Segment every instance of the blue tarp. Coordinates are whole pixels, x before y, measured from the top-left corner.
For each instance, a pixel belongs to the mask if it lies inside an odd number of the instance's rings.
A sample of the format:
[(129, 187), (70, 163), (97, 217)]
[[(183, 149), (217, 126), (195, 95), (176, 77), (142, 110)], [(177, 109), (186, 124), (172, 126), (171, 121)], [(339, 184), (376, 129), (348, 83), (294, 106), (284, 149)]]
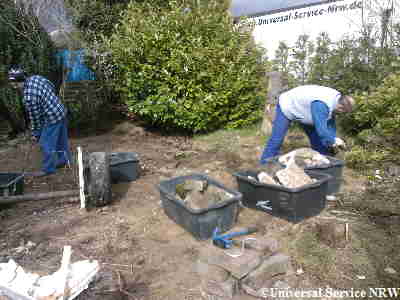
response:
[(65, 81), (70, 82), (86, 80), (95, 80), (95, 76), (94, 72), (89, 69), (84, 63), (85, 53), (84, 49), (77, 50), (73, 51), (65, 49), (59, 51), (56, 55), (57, 60), (67, 72)]

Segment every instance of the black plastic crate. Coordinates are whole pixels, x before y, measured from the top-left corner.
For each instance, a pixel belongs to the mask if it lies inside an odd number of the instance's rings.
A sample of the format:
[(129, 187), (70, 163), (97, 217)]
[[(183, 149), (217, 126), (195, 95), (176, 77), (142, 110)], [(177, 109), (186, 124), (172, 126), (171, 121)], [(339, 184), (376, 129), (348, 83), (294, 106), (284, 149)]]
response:
[(337, 194), (340, 190), (341, 185), (343, 181), (343, 176), (342, 178), (343, 173), (344, 161), (330, 156), (324, 156), (329, 159), (330, 163), (329, 165), (323, 165), (316, 167), (307, 167), (303, 169), (307, 170), (314, 171), (321, 173), (327, 174), (331, 176), (331, 178), (328, 182), (327, 193), (327, 195)]
[(0, 173), (0, 196), (10, 196), (19, 195), (23, 194), (24, 186), (24, 178), (23, 174), (17, 173)]
[(139, 158), (137, 153), (131, 152), (115, 152), (109, 154), (110, 158), (110, 171), (111, 179), (112, 183), (126, 182), (130, 182), (136, 180), (139, 176), (139, 169), (140, 171), (139, 162)]
[(318, 180), (316, 182), (297, 188), (288, 188), (283, 186), (271, 184), (265, 184), (260, 182), (256, 179), (251, 179), (247, 177), (250, 176), (256, 178), (260, 171), (241, 171), (234, 174), (238, 183), (239, 190), (242, 194), (242, 202), (244, 206), (266, 212), (274, 216), (282, 218), (294, 223), (297, 223), (305, 219), (319, 214), (325, 208), (328, 182), (331, 178), (330, 175), (312, 171), (304, 171), (311, 177)]
[[(221, 233), (230, 230), (236, 222), (239, 209), (239, 205), (242, 195), (237, 191), (232, 190), (203, 174), (191, 174), (184, 176), (176, 177), (171, 179), (162, 181), (158, 184), (163, 208), (167, 216), (187, 230), (196, 238), (200, 240), (205, 240), (211, 238), (215, 228), (218, 227)], [(176, 186), (187, 180), (198, 180), (207, 181), (208, 185), (213, 185), (233, 195), (232, 198), (219, 202), (214, 205), (204, 209), (194, 209), (188, 206), (182, 201), (176, 198)]]
[[(344, 161), (330, 156), (325, 156), (331, 163), (312, 167), (304, 167), (304, 170), (309, 171), (314, 171), (330, 175), (331, 177), (328, 182), (327, 195), (332, 195), (338, 193), (340, 190), (341, 185), (343, 181), (343, 176), (342, 178), (343, 171)], [(280, 168), (284, 168), (286, 166), (278, 161), (281, 156), (274, 157), (266, 164), (263, 167), (267, 169), (271, 169), (271, 167), (276, 169), (280, 167)]]

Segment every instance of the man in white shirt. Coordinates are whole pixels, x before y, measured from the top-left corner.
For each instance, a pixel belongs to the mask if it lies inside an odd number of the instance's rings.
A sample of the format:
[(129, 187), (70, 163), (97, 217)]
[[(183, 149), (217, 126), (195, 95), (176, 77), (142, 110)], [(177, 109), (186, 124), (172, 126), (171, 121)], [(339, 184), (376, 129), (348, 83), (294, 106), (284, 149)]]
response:
[(311, 148), (324, 155), (332, 155), (335, 148), (345, 148), (345, 142), (336, 136), (336, 127), (335, 114), (340, 113), (349, 113), (353, 111), (355, 103), (354, 99), (348, 95), (343, 95), (337, 90), (327, 87), (315, 85), (303, 85), (295, 88), (281, 94), (276, 109), (276, 113), (271, 136), (268, 141), (260, 159), (260, 164), (265, 164), (271, 158), (278, 154), (287, 132), (292, 121), (298, 121), (308, 136), (311, 144)]

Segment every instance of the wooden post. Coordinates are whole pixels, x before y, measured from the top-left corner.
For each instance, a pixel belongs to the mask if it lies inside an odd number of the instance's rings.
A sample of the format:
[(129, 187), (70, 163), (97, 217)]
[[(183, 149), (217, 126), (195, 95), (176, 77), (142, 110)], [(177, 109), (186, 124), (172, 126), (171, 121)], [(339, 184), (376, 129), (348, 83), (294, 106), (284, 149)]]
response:
[(283, 81), (282, 77), (282, 73), (274, 71), (275, 72), (270, 72), (266, 75), (269, 77), (269, 85), (267, 97), (265, 106), (263, 122), (262, 121), (261, 132), (266, 135), (270, 135), (272, 131), (272, 125), (275, 115), (275, 107), (278, 101), (278, 97), (285, 87)]

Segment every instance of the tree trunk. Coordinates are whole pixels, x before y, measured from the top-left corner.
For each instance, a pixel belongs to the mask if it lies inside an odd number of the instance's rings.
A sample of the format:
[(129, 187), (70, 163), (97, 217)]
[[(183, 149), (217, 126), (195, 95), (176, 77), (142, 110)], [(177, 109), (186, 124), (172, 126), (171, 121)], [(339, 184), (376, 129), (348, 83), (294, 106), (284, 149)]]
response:
[(261, 128), (262, 133), (266, 135), (270, 135), (272, 131), (272, 125), (275, 115), (275, 107), (278, 101), (278, 98), (285, 86), (283, 80), (281, 72), (271, 72), (267, 74), (269, 77), (269, 85), (267, 97), (265, 107), (264, 117)]

